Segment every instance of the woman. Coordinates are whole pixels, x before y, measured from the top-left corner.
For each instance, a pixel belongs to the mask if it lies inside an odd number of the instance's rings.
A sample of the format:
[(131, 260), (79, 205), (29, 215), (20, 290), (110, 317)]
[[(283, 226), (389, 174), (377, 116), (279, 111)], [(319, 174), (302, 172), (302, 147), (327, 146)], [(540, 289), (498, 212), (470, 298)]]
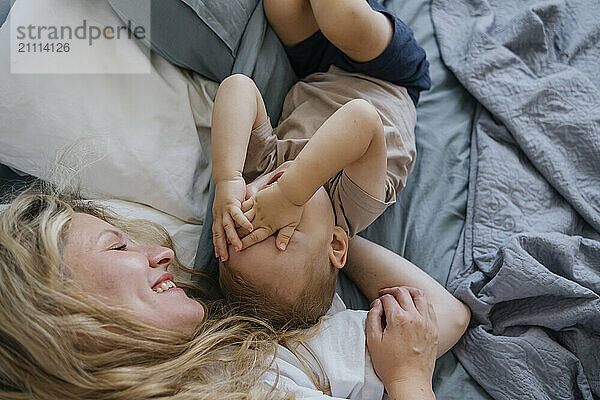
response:
[[(261, 321), (237, 316), (217, 301), (207, 306), (191, 298), (173, 285), (173, 276), (166, 272), (167, 268), (190, 272), (177, 261), (169, 236), (163, 228), (147, 221), (125, 221), (103, 208), (87, 202), (74, 192), (58, 191), (46, 183), (38, 182), (19, 195), (0, 216), (0, 358), (0, 399), (38, 398), (43, 399), (241, 399), (294, 398), (294, 393), (283, 393), (268, 386), (260, 379), (269, 367), (279, 343), (285, 344), (311, 336), (305, 332), (276, 333)], [(407, 390), (421, 398), (431, 398), (431, 376), (435, 359), (436, 325), (429, 317), (413, 314), (407, 327), (395, 320), (388, 320), (384, 334), (370, 336), (377, 349), (371, 349), (374, 364), (384, 366), (387, 380), (396, 384), (387, 391), (400, 396)], [(407, 371), (420, 378), (427, 377), (429, 383), (418, 388), (408, 387), (400, 378), (411, 379)], [(403, 357), (415, 346), (421, 349), (407, 368)], [(374, 322), (381, 313), (380, 303), (372, 314)]]

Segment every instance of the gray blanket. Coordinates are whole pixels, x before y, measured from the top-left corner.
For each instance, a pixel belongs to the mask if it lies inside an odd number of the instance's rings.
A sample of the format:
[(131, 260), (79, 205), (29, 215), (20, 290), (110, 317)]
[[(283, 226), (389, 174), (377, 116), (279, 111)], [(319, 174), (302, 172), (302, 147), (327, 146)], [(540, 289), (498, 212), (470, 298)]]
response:
[(472, 309), (472, 323), (467, 333), (455, 348), (455, 353), (469, 373), (496, 399), (591, 399), (600, 397), (600, 96), (598, 84), (600, 73), (600, 3), (596, 0), (551, 0), (545, 1), (501, 0), (432, 0), (432, 14), (444, 60), (460, 81), (481, 104), (473, 125), (470, 181), (466, 222), (447, 286)]

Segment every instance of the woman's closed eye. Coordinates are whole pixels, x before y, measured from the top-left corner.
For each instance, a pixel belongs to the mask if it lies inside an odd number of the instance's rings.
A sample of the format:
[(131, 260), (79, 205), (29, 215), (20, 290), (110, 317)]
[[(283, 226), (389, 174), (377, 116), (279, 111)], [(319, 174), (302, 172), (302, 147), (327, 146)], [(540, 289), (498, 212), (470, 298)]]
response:
[(110, 249), (113, 250), (126, 250), (127, 246), (127, 243), (123, 244), (123, 245), (116, 248)]

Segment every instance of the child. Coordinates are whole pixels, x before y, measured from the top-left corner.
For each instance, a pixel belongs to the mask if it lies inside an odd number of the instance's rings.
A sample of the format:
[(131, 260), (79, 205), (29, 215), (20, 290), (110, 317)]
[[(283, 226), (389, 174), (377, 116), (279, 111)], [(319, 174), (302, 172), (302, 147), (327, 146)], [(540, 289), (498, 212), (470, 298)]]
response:
[[(414, 129), (419, 91), (429, 88), (428, 66), (424, 52), (416, 43), (409, 28), (373, 0), (294, 0), (290, 1), (265, 1), (265, 11), (270, 22), (284, 44), (296, 73), (305, 79), (294, 86), (286, 98), (281, 121), (274, 134), (259, 92), (249, 78), (237, 74), (223, 81), (217, 94), (213, 114), (213, 175), (216, 186), (214, 206), (213, 240), (217, 257), (221, 258), (220, 279), (229, 298), (245, 306), (248, 312), (266, 317), (277, 326), (297, 327), (312, 324), (331, 307), (338, 270), (345, 265), (349, 237), (364, 229), (396, 199), (396, 190), (404, 186), (415, 159)], [(259, 176), (251, 197), (246, 192), (245, 179), (251, 181)], [(241, 253), (227, 251), (227, 240), (237, 252), (245, 248)], [(244, 230), (252, 232), (240, 240), (238, 236)]]

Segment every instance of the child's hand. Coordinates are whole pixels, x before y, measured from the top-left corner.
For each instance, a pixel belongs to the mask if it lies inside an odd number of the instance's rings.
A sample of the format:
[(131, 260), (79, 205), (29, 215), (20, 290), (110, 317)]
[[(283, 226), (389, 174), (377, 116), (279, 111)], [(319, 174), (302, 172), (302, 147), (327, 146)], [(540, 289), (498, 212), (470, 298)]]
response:
[(301, 218), (304, 206), (298, 206), (290, 202), (285, 196), (276, 182), (268, 187), (258, 192), (253, 196), (242, 204), (242, 208), (244, 214), (255, 227), (254, 231), (242, 239), (243, 248), (246, 248), (267, 238), (279, 230), (276, 240), (276, 246), (281, 250), (285, 250)]
[(212, 231), (216, 257), (220, 258), (225, 262), (228, 258), (227, 242), (229, 241), (238, 251), (242, 249), (242, 243), (236, 231), (236, 224), (242, 227), (248, 231), (252, 231), (253, 227), (251, 223), (242, 212), (241, 205), (245, 198), (246, 183), (241, 176), (229, 180), (224, 180), (215, 184), (215, 197), (212, 210), (213, 212), (213, 220)]

